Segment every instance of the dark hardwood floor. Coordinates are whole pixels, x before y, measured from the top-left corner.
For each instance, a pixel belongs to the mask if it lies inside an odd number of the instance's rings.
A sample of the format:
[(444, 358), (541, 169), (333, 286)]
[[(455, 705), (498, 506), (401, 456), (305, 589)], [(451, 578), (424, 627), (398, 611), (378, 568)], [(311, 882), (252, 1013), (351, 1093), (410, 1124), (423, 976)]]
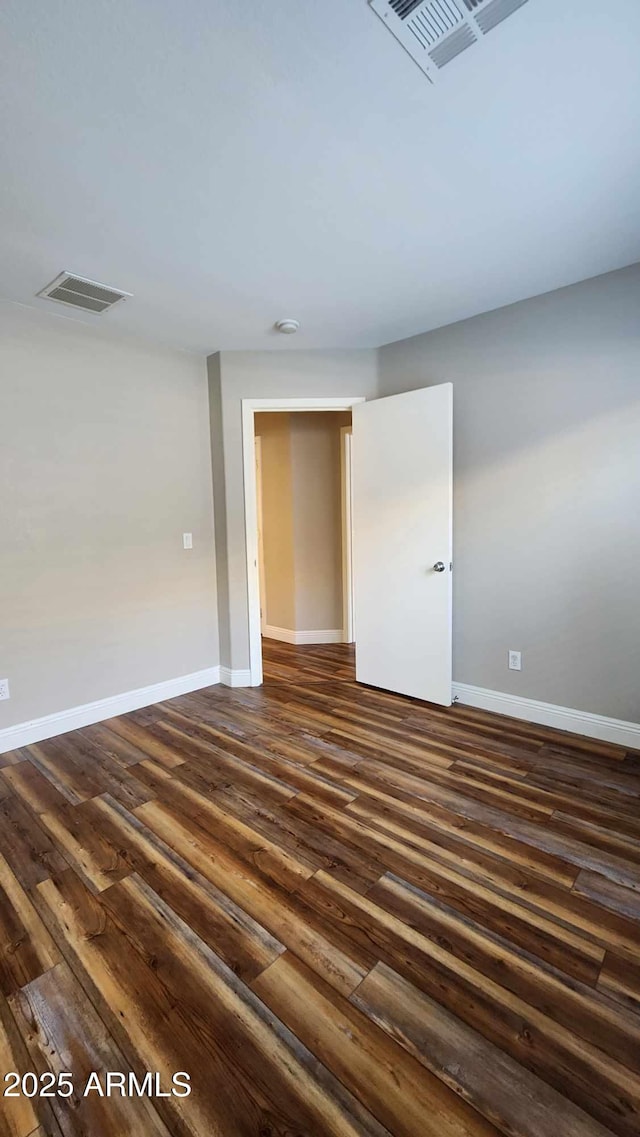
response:
[[(73, 1097), (2, 1098), (2, 1132), (12, 1135), (260, 1137), (389, 1134), (411, 1137), (598, 1137), (640, 1134), (640, 758), (619, 748), (465, 708), (441, 709), (355, 685), (349, 648), (337, 646), (294, 648), (268, 641), (263, 689), (213, 687), (0, 757), (0, 1071), (72, 1073)], [(189, 1097), (82, 1096), (90, 1072), (158, 1072), (164, 1093), (178, 1070), (191, 1075)]]

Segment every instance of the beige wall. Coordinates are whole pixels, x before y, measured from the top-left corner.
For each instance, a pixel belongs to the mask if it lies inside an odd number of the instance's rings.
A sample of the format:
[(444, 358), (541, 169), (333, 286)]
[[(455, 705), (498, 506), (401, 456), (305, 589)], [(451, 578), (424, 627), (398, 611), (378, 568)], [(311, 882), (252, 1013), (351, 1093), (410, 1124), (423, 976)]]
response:
[[(457, 681), (631, 721), (640, 721), (640, 291), (640, 266), (635, 266), (380, 349), (380, 395), (451, 380), (454, 392), (454, 676)], [(523, 651), (523, 671), (519, 673), (507, 669), (507, 649)]]
[(293, 480), (290, 415), (285, 413), (266, 413), (255, 416), (255, 433), (261, 437), (262, 467), (263, 552), (265, 582), (265, 595), (261, 597), (264, 622), (279, 628), (292, 629), (296, 628), (296, 598), (295, 547), (292, 484)]
[(351, 413), (296, 412), (255, 414), (255, 433), (262, 438), (263, 516), (266, 624), (291, 631), (342, 630), (342, 533), (340, 429), (351, 422)]
[[(150, 348), (138, 342), (115, 340), (65, 318), (0, 303), (0, 476), (2, 487), (0, 530), (0, 677), (10, 678), (11, 700), (0, 703), (0, 728), (214, 666), (218, 663), (208, 409), (204, 360), (187, 354)], [(182, 550), (182, 532), (193, 532), (194, 550)]]
[(263, 352), (224, 352), (208, 359), (213, 440), (224, 444), (224, 478), (218, 478), (214, 484), (215, 510), (223, 503), (226, 514), (226, 523), (222, 539), (215, 542), (219, 579), (227, 590), (220, 603), (220, 622), (221, 664), (239, 672), (249, 667), (249, 638), (244, 511), (241, 399), (352, 396), (375, 397), (377, 390), (377, 354), (375, 350), (335, 351), (286, 350)]

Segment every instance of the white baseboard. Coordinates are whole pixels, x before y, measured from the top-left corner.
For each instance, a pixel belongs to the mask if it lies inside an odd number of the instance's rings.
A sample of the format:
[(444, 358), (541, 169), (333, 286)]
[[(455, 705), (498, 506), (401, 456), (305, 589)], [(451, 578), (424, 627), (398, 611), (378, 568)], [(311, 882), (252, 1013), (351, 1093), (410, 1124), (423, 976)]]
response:
[(113, 717), (203, 688), (220, 682), (220, 668), (216, 666), (196, 672), (48, 715), (0, 730), (0, 754), (63, 734)]
[(220, 666), (220, 682), (224, 685), (231, 687), (247, 687), (251, 686), (251, 672), (249, 669), (239, 670), (233, 670), (225, 666)]
[[(251, 687), (251, 670), (234, 670), (217, 666), (21, 723), (0, 730), (0, 754), (53, 737), (147, 706), (221, 682), (230, 687)], [(628, 722), (462, 683), (454, 683), (452, 693), (461, 703), (531, 722), (579, 734), (633, 749), (640, 749), (640, 723)], [(289, 632), (299, 636), (319, 635), (336, 636), (337, 632)], [(336, 639), (319, 641), (297, 640), (297, 642), (343, 642)], [(279, 632), (288, 630), (270, 629)]]
[(568, 731), (633, 749), (640, 749), (640, 723), (633, 723), (509, 694), (460, 683), (454, 683), (452, 690), (454, 698), (458, 698), (460, 702), (471, 706), (558, 729)]
[(262, 630), (262, 634), (266, 638), (278, 640), (294, 645), (344, 643), (343, 629), (303, 630), (290, 630), (269, 625), (265, 625)]

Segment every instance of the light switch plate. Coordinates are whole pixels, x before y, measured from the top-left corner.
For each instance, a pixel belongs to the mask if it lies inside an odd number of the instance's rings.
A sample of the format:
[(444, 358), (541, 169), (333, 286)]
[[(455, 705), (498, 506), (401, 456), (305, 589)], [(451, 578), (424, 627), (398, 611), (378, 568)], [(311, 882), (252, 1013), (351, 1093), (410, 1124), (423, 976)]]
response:
[(189, 550), (193, 548), (192, 533), (183, 533), (183, 547), (185, 550)]
[(0, 700), (5, 700), (10, 698), (9, 680), (5, 678), (6, 679), (0, 679)]

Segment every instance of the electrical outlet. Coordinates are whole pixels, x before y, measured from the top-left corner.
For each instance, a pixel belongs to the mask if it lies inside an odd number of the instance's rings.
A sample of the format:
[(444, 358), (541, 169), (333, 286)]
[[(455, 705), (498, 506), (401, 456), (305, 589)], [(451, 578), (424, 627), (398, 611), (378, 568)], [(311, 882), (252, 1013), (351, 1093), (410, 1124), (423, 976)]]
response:
[(183, 547), (185, 550), (189, 550), (193, 548), (192, 533), (183, 533)]
[(8, 679), (0, 679), (0, 700), (5, 700), (10, 698), (9, 682)]
[(509, 669), (519, 671), (522, 669), (521, 652), (514, 650), (508, 650), (508, 665)]

